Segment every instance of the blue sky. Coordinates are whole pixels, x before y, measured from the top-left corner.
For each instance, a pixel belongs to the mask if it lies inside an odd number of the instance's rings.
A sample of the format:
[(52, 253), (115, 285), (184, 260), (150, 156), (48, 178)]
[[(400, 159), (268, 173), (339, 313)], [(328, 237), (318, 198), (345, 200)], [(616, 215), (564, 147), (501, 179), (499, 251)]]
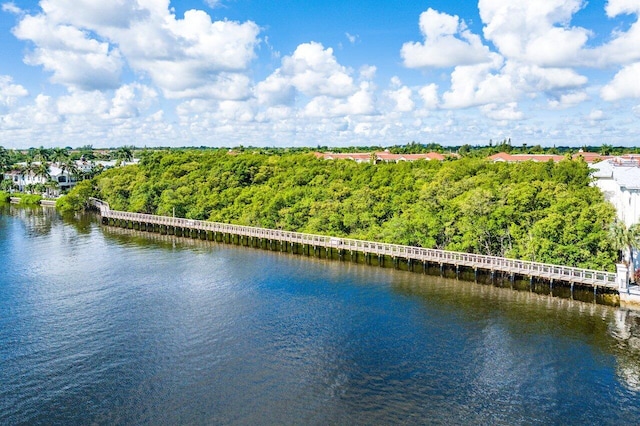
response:
[(578, 0), (389, 1), (334, 0), (316, 1), (201, 0), (185, 1), (153, 0), (15, 0), (0, 3), (0, 145), (13, 148), (93, 145), (97, 147), (126, 146), (310, 146), (393, 145), (411, 142), (477, 145), (508, 138), (515, 144), (573, 146), (606, 144), (636, 146), (640, 132), (640, 0)]

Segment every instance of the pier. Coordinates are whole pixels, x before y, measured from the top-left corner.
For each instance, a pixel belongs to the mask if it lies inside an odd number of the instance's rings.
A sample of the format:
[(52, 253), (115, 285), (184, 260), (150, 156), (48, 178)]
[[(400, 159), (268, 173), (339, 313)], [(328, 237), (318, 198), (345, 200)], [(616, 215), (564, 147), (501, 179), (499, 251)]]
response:
[(554, 283), (565, 283), (573, 288), (573, 284), (593, 288), (594, 295), (599, 291), (617, 292), (623, 287), (616, 273), (475, 254), (327, 236), (280, 230), (180, 218), (111, 210), (108, 204), (100, 200), (92, 199), (92, 203), (99, 211), (103, 224), (150, 232), (221, 242), (232, 243), (259, 248), (284, 251), (292, 253), (317, 256), (354, 262), (360, 262), (373, 265), (398, 267), (401, 261), (407, 270), (438, 268), (443, 275), (446, 268), (457, 276), (463, 271), (476, 277), (479, 271), (492, 276), (498, 274), (512, 281), (516, 278), (527, 279), (533, 284), (534, 279), (549, 282), (552, 292)]

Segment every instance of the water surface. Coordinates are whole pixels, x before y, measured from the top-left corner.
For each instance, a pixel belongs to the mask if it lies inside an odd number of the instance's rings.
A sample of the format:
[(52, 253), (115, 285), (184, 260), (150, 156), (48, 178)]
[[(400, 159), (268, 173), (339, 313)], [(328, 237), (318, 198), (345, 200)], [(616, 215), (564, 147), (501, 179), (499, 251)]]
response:
[(0, 424), (573, 424), (637, 424), (640, 417), (640, 315), (627, 310), (431, 276), (212, 243), (100, 227), (91, 217), (60, 218), (54, 210), (0, 206)]

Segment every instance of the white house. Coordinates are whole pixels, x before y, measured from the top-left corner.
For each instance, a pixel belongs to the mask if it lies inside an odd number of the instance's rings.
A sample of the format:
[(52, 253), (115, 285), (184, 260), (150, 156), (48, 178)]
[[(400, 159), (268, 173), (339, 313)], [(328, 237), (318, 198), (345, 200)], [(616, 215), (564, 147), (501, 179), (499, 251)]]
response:
[[(4, 173), (4, 179), (12, 182), (14, 188), (22, 192), (26, 190), (31, 186), (45, 184), (50, 180), (55, 181), (58, 185), (58, 189), (59, 191), (71, 189), (76, 183), (76, 178), (67, 170), (65, 170), (51, 163), (48, 170), (49, 177), (38, 175), (32, 171), (22, 170), (26, 167), (26, 163), (19, 163), (16, 165), (21, 166), (21, 169), (12, 170)], [(33, 163), (38, 165), (41, 163)]]
[(604, 194), (605, 198), (613, 204), (616, 210), (618, 219), (625, 224), (627, 228), (636, 223), (640, 222), (640, 156), (623, 156), (599, 162), (591, 165), (593, 171), (592, 175), (595, 179), (594, 184), (601, 189)]

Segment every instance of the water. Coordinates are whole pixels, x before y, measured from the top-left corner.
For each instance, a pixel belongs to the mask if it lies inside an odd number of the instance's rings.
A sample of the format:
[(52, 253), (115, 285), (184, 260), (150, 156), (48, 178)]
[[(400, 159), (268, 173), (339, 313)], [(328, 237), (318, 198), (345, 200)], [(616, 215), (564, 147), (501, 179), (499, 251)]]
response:
[(633, 311), (405, 272), (217, 244), (103, 228), (88, 217), (61, 219), (54, 211), (0, 205), (0, 424), (575, 424), (637, 424), (640, 419), (640, 314)]

